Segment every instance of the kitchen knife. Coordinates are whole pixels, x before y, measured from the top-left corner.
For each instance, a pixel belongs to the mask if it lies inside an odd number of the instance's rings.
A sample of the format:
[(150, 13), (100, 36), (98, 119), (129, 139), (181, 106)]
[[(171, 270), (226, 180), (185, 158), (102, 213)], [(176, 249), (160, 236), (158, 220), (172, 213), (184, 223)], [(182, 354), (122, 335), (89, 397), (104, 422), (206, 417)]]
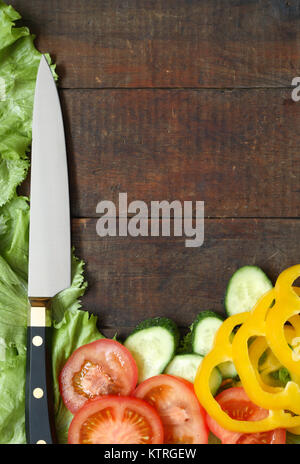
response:
[(58, 292), (70, 286), (71, 276), (70, 220), (67, 163), (63, 122), (57, 88), (46, 58), (42, 56), (38, 70), (34, 101), (32, 136), (31, 182), (30, 193), (29, 261), (28, 294), (30, 305), (27, 335), (26, 400), (26, 430), (27, 442), (31, 444), (51, 444), (54, 440), (54, 431), (51, 398), (53, 390), (51, 383), (51, 316), (50, 312), (51, 300)]

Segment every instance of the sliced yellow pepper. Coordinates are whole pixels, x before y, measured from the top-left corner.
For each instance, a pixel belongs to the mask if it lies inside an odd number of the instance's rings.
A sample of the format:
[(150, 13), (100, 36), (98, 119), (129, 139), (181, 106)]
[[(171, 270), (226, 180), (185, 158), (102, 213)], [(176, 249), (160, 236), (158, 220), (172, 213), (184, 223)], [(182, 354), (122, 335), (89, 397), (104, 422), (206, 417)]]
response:
[[(277, 428), (288, 428), (294, 433), (300, 432), (300, 389), (298, 384), (300, 377), (300, 290), (292, 287), (293, 283), (300, 274), (300, 264), (287, 270), (280, 275), (274, 288), (261, 298), (250, 313), (242, 313), (227, 319), (222, 325), (216, 335), (213, 349), (204, 359), (197, 373), (195, 384), (195, 391), (201, 403), (207, 411), (220, 425), (226, 429), (243, 433), (252, 433), (271, 430)], [(232, 419), (221, 408), (210, 392), (209, 381), (213, 369), (217, 364), (230, 360), (234, 363), (246, 393), (255, 404), (270, 411), (268, 417), (262, 420), (249, 422)], [(258, 367), (260, 355), (270, 347), (273, 358), (273, 368), (277, 360), (280, 367), (284, 366), (290, 371), (291, 379), (284, 388), (269, 385), (261, 378)], [(242, 324), (231, 342), (231, 337), (234, 327)], [(286, 327), (287, 321), (293, 326)]]
[[(282, 351), (275, 349), (275, 343), (270, 344), (270, 333), (272, 333), (273, 340), (277, 337), (280, 341), (281, 345), (289, 352), (289, 359), (292, 359), (292, 351), (287, 342), (285, 335), (285, 328), (284, 324), (293, 316), (297, 313), (292, 308), (288, 311), (282, 308), (283, 294), (288, 293), (290, 289), (286, 289), (287, 279), (283, 280), (286, 285), (282, 286), (281, 275), (278, 280), (281, 284), (281, 296), (279, 304), (276, 290), (277, 282), (274, 290), (269, 291), (263, 298), (261, 298), (251, 313), (251, 315), (243, 325), (234, 338), (232, 346), (233, 356), (233, 360), (242, 382), (243, 387), (251, 400), (260, 407), (268, 409), (285, 410), (291, 411), (295, 414), (300, 414), (300, 389), (298, 384), (293, 381), (288, 382), (285, 388), (276, 388), (273, 392), (264, 390), (249, 357), (248, 343), (251, 337), (256, 336), (266, 337), (268, 344), (275, 355), (282, 365), (286, 367), (290, 372), (299, 373), (291, 369), (289, 365), (283, 363)], [(280, 312), (284, 313), (284, 318), (280, 317), (280, 322), (274, 322), (274, 315)], [(298, 297), (294, 291), (292, 293)], [(291, 284), (295, 279), (293, 277)], [(272, 318), (269, 317), (272, 312)], [(278, 333), (280, 330), (280, 337)]]
[[(249, 348), (249, 358), (254, 369), (257, 379), (261, 386), (265, 391), (274, 392), (278, 391), (278, 387), (270, 385), (267, 381), (269, 374), (277, 370), (281, 367), (280, 363), (272, 353), (267, 352), (270, 351), (265, 337), (257, 337), (251, 344)], [(259, 368), (259, 362), (263, 354), (267, 354), (267, 358), (263, 365)]]
[[(249, 348), (249, 357), (256, 373), (256, 376), (262, 388), (267, 391), (277, 393), (279, 386), (273, 383), (271, 375), (283, 367), (282, 365), (272, 352), (268, 345), (266, 337), (257, 337), (251, 344)], [(300, 336), (300, 330), (289, 325), (284, 328), (286, 341), (290, 344), (296, 337)], [(300, 385), (300, 376), (292, 372), (290, 375), (291, 379)], [(261, 365), (259, 365), (261, 358), (264, 354), (266, 358)]]
[(275, 287), (275, 303), (268, 313), (266, 323), (266, 336), (270, 347), (277, 358), (290, 372), (300, 375), (300, 338), (298, 337), (291, 341), (292, 349), (288, 344), (284, 334), (284, 328), (285, 324), (288, 320), (292, 320), (296, 323), (300, 309), (300, 289), (292, 286), (294, 282), (300, 275), (300, 265), (296, 265), (282, 272), (278, 278)]
[[(241, 379), (242, 384), (249, 397), (254, 403), (263, 408), (270, 409), (284, 409), (292, 411), (293, 413), (300, 414), (300, 392), (298, 384), (292, 381), (287, 383), (285, 388), (278, 387), (273, 389), (263, 389), (261, 381), (258, 380), (256, 372), (252, 364), (251, 364), (248, 352), (248, 348), (245, 344), (249, 338), (249, 331), (255, 327), (249, 324), (242, 327), (238, 338), (237, 337), (233, 346), (233, 359)], [(252, 324), (256, 324), (258, 322), (251, 319)], [(261, 333), (256, 335), (262, 335)]]
[[(213, 349), (204, 359), (197, 373), (194, 386), (195, 390), (200, 402), (209, 414), (223, 427), (228, 430), (244, 433), (253, 433), (271, 430), (282, 427), (296, 427), (300, 426), (300, 417), (293, 417), (283, 411), (269, 411), (269, 416), (265, 419), (253, 422), (241, 421), (230, 418), (226, 412), (222, 410), (220, 406), (211, 393), (209, 380), (213, 370), (219, 363), (233, 360), (232, 353), (232, 348), (231, 335), (235, 327), (244, 323), (248, 318), (250, 313), (242, 313), (226, 319), (216, 334)], [(235, 339), (241, 329), (240, 328), (234, 338)]]

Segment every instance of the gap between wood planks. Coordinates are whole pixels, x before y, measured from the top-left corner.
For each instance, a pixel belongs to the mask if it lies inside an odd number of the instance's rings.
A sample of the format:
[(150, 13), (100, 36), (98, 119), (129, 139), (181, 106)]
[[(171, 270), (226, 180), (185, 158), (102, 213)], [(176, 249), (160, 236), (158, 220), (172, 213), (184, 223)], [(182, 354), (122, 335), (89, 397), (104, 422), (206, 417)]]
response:
[(266, 87), (262, 86), (232, 87), (197, 87), (193, 86), (189, 87), (176, 86), (172, 87), (163, 87), (158, 86), (152, 87), (151, 86), (137, 87), (131, 88), (133, 87), (66, 87), (58, 85), (59, 90), (76, 91), (80, 90), (93, 91), (108, 91), (106, 90), (123, 91), (152, 90), (164, 90), (168, 91), (173, 90), (183, 90), (206, 91), (233, 91), (262, 90), (288, 90), (292, 89), (292, 86), (282, 86)]

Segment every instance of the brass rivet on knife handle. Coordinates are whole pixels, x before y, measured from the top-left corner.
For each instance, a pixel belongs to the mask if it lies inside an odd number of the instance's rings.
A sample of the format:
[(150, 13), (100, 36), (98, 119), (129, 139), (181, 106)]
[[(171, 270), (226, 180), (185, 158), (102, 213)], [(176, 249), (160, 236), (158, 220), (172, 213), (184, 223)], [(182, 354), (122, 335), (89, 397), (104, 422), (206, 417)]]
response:
[(49, 306), (50, 298), (30, 298), (30, 307), (28, 321), (28, 326), (33, 327), (51, 327), (51, 316)]
[(32, 344), (37, 347), (43, 346), (42, 345), (44, 342), (43, 338), (39, 336), (34, 336), (32, 339)]

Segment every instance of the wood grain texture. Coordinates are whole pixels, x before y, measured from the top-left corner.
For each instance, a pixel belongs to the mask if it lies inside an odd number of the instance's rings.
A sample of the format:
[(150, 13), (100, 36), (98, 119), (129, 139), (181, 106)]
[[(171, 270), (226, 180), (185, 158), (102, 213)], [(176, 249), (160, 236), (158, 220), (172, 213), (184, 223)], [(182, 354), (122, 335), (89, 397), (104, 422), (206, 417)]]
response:
[(198, 249), (185, 248), (183, 238), (142, 237), (136, 238), (127, 237), (117, 238), (111, 237), (101, 238), (96, 235), (96, 219), (73, 219), (73, 241), (78, 255), (86, 261), (86, 272), (90, 287), (84, 299), (84, 308), (99, 315), (99, 327), (111, 329), (109, 333), (118, 328), (123, 336), (142, 319), (155, 316), (171, 316), (181, 327), (189, 325), (200, 310), (210, 309), (223, 313), (223, 299), (227, 283), (233, 272), (240, 266), (247, 264), (254, 264), (262, 267), (274, 281), (281, 270), (299, 261), (299, 250), (300, 220), (262, 220), (258, 219), (206, 220), (204, 245)]
[(72, 208), (72, 214), (76, 217), (91, 217), (96, 215), (96, 204), (103, 199), (117, 202), (119, 192), (128, 192), (128, 201), (139, 200), (149, 202), (153, 200), (205, 200), (205, 215), (211, 217), (298, 217), (300, 213), (299, 188), (300, 166), (299, 146), (300, 104), (292, 102), (289, 90), (281, 89), (230, 91), (206, 90), (66, 90), (61, 93), (66, 119), (68, 142)]
[[(180, 327), (187, 327), (199, 311), (205, 308), (223, 312), (223, 299), (228, 279), (239, 266), (250, 264), (261, 266), (274, 280), (281, 270), (299, 261), (300, 206), (299, 195), (300, 158), (299, 147), (300, 104), (291, 100), (291, 80), (300, 72), (300, 2), (296, 0), (89, 0), (11, 0), (24, 18), (23, 22), (38, 35), (37, 43), (41, 51), (51, 53), (58, 65), (62, 104), (65, 117), (69, 160), (73, 238), (77, 254), (85, 260), (89, 288), (83, 300), (83, 308), (99, 315), (99, 325), (106, 335), (113, 336), (116, 330), (124, 337), (142, 319), (155, 316), (173, 317)], [(205, 200), (205, 242), (203, 248), (184, 248), (184, 238), (99, 238), (96, 233), (96, 204), (102, 200), (117, 200), (119, 192), (128, 192), (128, 200)]]
[(290, 86), (292, 77), (299, 74), (300, 50), (300, 5), (298, 0), (137, 0), (33, 0), (12, 0), (12, 4), (22, 13), (25, 22), (38, 36), (38, 45), (42, 52), (51, 52), (57, 61), (62, 86), (75, 88), (130, 87), (270, 87)]

